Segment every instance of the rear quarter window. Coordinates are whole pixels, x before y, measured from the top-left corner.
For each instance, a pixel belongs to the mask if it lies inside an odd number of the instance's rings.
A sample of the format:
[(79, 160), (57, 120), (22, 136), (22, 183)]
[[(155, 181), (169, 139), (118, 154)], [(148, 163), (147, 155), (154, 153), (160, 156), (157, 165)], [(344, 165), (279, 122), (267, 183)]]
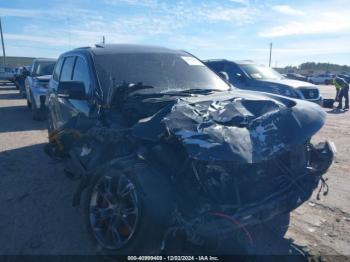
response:
[(56, 64), (53, 74), (53, 79), (57, 81), (59, 81), (61, 70), (63, 63), (64, 59), (62, 57), (61, 60), (60, 58)]
[(38, 66), (38, 63), (36, 62), (35, 61), (31, 68), (30, 75), (34, 76)]
[(73, 66), (74, 68), (75, 57), (71, 56), (72, 57), (67, 57), (65, 58), (63, 66), (60, 77), (60, 81), (68, 81), (72, 80)]
[(91, 80), (90, 81), (89, 68), (87, 62), (81, 57), (77, 57), (77, 58), (74, 69), (73, 78), (74, 81), (80, 81), (84, 83), (85, 87), (86, 94), (88, 94), (90, 90)]

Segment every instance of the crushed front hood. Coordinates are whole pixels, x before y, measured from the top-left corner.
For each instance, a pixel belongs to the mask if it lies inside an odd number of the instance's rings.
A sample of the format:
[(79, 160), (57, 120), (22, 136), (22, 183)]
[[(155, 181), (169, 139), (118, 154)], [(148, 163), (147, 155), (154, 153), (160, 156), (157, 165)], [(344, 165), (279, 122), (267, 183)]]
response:
[(305, 101), (288, 99), (284, 97), (269, 95), (263, 95), (253, 92), (230, 91), (232, 92), (222, 92), (212, 95), (185, 98), (179, 99), (176, 103), (165, 108), (152, 117), (142, 121), (134, 126), (134, 135), (141, 138), (155, 140), (162, 136), (166, 130), (181, 142), (191, 157), (195, 159), (209, 161), (232, 161), (242, 163), (254, 163), (270, 159), (297, 145), (303, 144), (324, 125), (326, 114), (320, 107), (312, 103)]

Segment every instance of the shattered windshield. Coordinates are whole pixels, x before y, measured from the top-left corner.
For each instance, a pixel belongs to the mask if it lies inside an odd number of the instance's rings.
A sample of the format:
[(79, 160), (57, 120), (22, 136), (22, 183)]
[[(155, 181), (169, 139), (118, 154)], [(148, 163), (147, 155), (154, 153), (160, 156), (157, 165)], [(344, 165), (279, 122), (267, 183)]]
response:
[(251, 78), (259, 80), (260, 79), (282, 79), (283, 77), (279, 73), (272, 69), (261, 65), (257, 65), (247, 64), (245, 65), (240, 65), (240, 66), (244, 72), (245, 71)]
[(191, 89), (229, 90), (230, 88), (225, 82), (197, 59), (185, 53), (121, 53), (123, 54), (105, 55), (100, 55), (95, 57), (95, 61), (96, 69), (101, 86), (103, 89), (128, 83), (140, 83), (145, 86), (150, 86), (154, 88), (146, 89), (138, 92), (147, 93), (162, 93), (187, 90)]

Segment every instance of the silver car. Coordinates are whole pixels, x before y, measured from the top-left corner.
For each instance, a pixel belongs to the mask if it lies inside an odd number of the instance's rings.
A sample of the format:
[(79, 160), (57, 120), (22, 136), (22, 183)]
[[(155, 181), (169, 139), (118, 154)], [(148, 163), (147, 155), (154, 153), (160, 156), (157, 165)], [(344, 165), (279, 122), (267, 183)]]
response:
[(32, 110), (32, 116), (34, 120), (42, 120), (46, 118), (46, 109), (45, 104), (47, 89), (56, 61), (56, 59), (35, 59), (32, 64), (30, 73), (27, 77), (25, 81), (25, 89), (28, 107)]

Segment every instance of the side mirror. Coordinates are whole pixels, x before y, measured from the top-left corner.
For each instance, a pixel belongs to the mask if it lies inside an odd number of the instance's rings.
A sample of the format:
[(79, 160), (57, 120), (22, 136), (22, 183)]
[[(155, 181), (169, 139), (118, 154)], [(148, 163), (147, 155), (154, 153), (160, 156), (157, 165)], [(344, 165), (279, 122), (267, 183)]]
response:
[(86, 99), (85, 86), (83, 82), (77, 81), (64, 81), (66, 82), (61, 82), (58, 84), (57, 91), (57, 96), (61, 98), (72, 99), (82, 100)]
[(221, 78), (227, 82), (229, 82), (229, 77), (227, 73), (228, 72), (222, 71), (221, 71), (218, 73)]

